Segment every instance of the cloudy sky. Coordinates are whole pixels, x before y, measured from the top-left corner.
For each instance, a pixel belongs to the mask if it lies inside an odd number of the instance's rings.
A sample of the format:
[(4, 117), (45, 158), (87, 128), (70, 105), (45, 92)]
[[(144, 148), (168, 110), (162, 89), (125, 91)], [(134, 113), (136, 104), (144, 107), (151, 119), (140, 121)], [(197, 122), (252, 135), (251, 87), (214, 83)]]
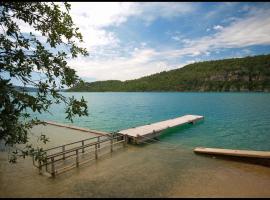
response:
[(166, 2), (160, 3), (150, 2), (138, 3), (126, 2), (122, 3), (112, 2), (90, 3), (92, 2), (71, 2), (71, 14), (75, 23), (80, 29), (83, 35), (85, 43), (83, 44), (88, 50), (90, 54), (89, 57), (75, 59), (68, 63), (77, 70), (78, 74), (86, 81), (105, 80), (111, 79), (122, 80), (134, 79), (151, 74), (163, 71), (181, 67), (189, 63), (200, 61), (270, 53), (270, 3), (234, 3), (190, 2), (186, 3), (182, 2)]
[(242, 57), (270, 53), (270, 3), (242, 2), (217, 3), (209, 2), (143, 2), (139, 3), (127, 2), (120, 3), (114, 2), (71, 2), (71, 15), (75, 23), (79, 28), (84, 38), (83, 46), (86, 47), (90, 55), (87, 57), (81, 57), (68, 61), (69, 65), (77, 71), (78, 75), (87, 81), (106, 80), (126, 80), (133, 79), (163, 71), (179, 68), (189, 63), (207, 60), (212, 60), (235, 57)]

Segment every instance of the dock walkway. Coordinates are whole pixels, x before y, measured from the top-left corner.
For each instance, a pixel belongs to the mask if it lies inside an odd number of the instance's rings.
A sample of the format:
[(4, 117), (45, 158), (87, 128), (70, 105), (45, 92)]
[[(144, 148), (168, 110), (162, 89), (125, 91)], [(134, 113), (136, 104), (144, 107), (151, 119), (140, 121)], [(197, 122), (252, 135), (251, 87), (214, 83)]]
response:
[(149, 138), (153, 138), (161, 134), (160, 133), (160, 132), (166, 129), (182, 125), (189, 123), (194, 123), (199, 120), (203, 119), (203, 116), (195, 115), (187, 115), (180, 117), (163, 121), (133, 128), (128, 129), (119, 131), (118, 133), (129, 136), (129, 140), (133, 141), (135, 143), (140, 143), (148, 139)]

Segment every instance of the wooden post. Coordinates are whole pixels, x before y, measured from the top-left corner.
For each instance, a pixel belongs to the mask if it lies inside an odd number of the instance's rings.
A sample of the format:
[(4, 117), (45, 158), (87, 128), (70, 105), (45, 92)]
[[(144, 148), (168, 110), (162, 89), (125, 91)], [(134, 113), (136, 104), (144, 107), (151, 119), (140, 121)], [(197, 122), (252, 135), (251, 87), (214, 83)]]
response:
[(128, 135), (125, 135), (126, 139), (125, 138), (126, 144), (128, 144), (129, 140), (129, 139)]
[(137, 134), (135, 140), (135, 144), (136, 144), (140, 143), (138, 142), (139, 134)]
[(77, 148), (76, 153), (76, 164), (77, 168), (79, 165), (79, 154), (77, 153), (79, 153)]
[(125, 136), (124, 134), (122, 139), (124, 140), (123, 143), (123, 147), (127, 146), (126, 145), (126, 134)]
[(41, 161), (39, 159), (39, 167), (38, 165), (39, 170), (39, 174), (41, 174), (42, 170)]
[(97, 144), (95, 144), (95, 159), (98, 159)]
[(98, 148), (100, 148), (100, 136), (98, 136)]
[(54, 161), (54, 157), (52, 157), (51, 160), (51, 173), (52, 177), (55, 177), (55, 168)]
[(82, 153), (84, 153), (84, 140), (82, 140)]
[(64, 154), (65, 150), (65, 145), (62, 146), (63, 159), (64, 161), (65, 159), (65, 152)]
[(35, 156), (32, 156), (33, 164), (36, 168), (34, 157)]
[(123, 141), (124, 139), (123, 143), (123, 147), (126, 147), (127, 143), (127, 138), (128, 140), (127, 135), (123, 135)]
[(45, 167), (47, 173), (48, 171), (48, 166), (47, 161), (48, 161), (46, 157), (46, 164)]
[(113, 136), (112, 136), (110, 141), (111, 143), (111, 152), (113, 152)]
[(195, 120), (193, 121), (189, 121), (188, 124), (190, 124), (194, 125), (195, 124)]

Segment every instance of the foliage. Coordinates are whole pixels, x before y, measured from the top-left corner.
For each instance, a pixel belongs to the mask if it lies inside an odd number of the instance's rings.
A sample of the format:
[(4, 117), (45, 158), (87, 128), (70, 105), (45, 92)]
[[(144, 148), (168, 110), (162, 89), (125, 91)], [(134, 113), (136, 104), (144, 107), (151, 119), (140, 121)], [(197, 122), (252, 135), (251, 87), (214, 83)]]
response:
[(95, 92), (100, 91), (270, 91), (270, 55), (261, 55), (259, 56), (227, 59), (221, 60), (200, 62), (187, 65), (185, 67), (165, 72), (159, 73), (133, 80), (123, 81), (125, 82), (117, 81), (100, 81), (89, 83), (81, 83), (70, 89), (67, 91), (91, 91)]
[[(86, 49), (80, 47), (76, 44), (83, 42), (81, 33), (75, 26), (69, 13), (71, 6), (67, 3), (61, 4), (63, 9), (60, 8), (60, 3), (32, 2), (0, 2), (0, 20), (1, 24), (0, 31), (0, 122), (0, 141), (4, 141), (7, 146), (17, 149), (13, 153), (11, 161), (15, 162), (18, 155), (20, 156), (33, 155), (37, 157), (41, 155), (42, 149), (38, 148), (36, 149), (29, 144), (23, 149), (16, 148), (19, 144), (26, 144), (28, 141), (29, 130), (35, 125), (43, 123), (39, 120), (30, 118), (29, 110), (40, 113), (47, 112), (50, 106), (55, 103), (57, 104), (64, 102), (67, 106), (66, 111), (68, 120), (72, 120), (73, 115), (87, 115), (88, 113), (85, 99), (77, 100), (73, 97), (69, 98), (65, 97), (58, 91), (66, 87), (71, 87), (80, 82), (79, 78), (76, 74), (75, 70), (70, 68), (67, 63), (67, 59), (75, 58), (79, 55), (88, 56)], [(31, 86), (37, 88), (37, 93), (30, 93), (25, 90), (18, 90), (12, 83), (12, 79), (20, 80), (24, 86)], [(25, 33), (25, 30), (21, 30), (21, 24), (26, 24), (32, 27), (34, 33)], [(33, 80), (32, 73), (41, 73), (42, 77), (38, 80)], [(43, 136), (40, 139), (45, 143), (48, 139)]]

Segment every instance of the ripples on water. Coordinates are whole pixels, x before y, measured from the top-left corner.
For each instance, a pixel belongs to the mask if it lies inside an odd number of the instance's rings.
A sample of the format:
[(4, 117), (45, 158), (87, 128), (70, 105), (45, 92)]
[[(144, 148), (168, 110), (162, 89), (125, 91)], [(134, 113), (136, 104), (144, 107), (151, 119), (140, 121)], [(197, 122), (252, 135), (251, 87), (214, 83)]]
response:
[[(270, 93), (264, 93), (179, 93), (175, 92), (161, 93), (152, 92), (124, 93), (103, 92), (105, 93), (63, 93), (67, 96), (74, 96), (78, 98), (82, 96), (87, 100), (90, 114), (88, 117), (77, 118), (73, 121), (75, 125), (92, 129), (107, 131), (115, 131), (177, 117), (187, 114), (195, 114), (204, 116), (205, 120), (199, 123), (194, 126), (190, 125), (169, 130), (161, 136), (162, 141), (180, 144), (190, 148), (197, 146), (204, 146), (230, 148), (236, 148), (262, 150), (270, 150)], [(65, 118), (64, 106), (56, 106), (52, 107), (51, 111), (54, 115), (46, 114), (39, 115), (40, 118), (65, 123), (69, 123)]]

